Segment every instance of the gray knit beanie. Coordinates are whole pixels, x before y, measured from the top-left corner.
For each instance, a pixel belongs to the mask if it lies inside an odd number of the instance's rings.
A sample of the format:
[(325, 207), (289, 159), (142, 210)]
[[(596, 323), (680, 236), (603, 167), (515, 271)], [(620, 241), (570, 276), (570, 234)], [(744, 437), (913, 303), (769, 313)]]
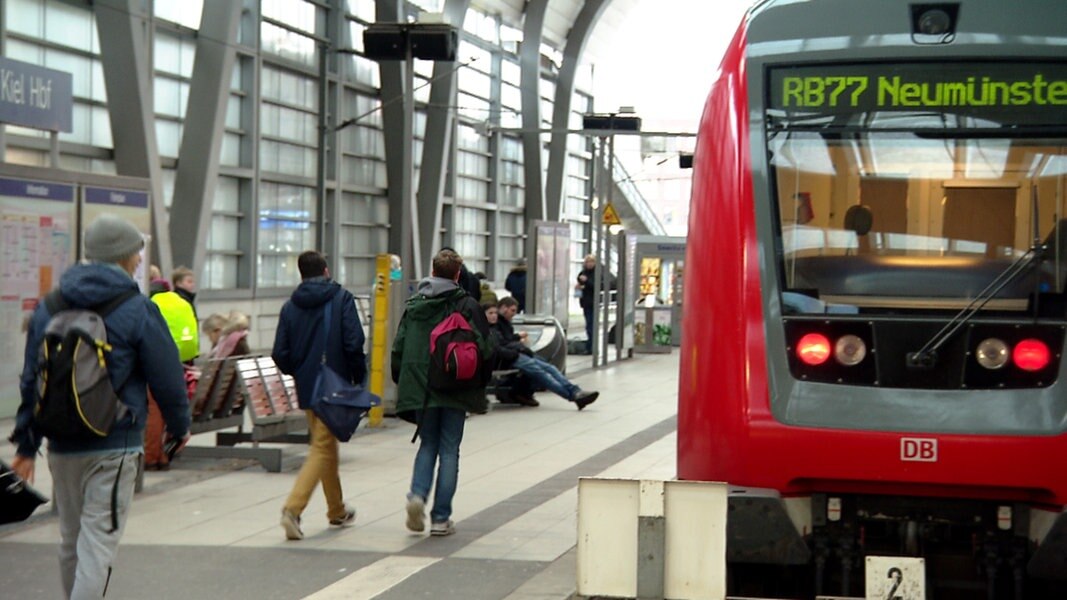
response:
[(144, 246), (144, 239), (140, 231), (131, 222), (113, 215), (105, 214), (100, 216), (91, 223), (85, 231), (84, 238), (85, 257), (90, 260), (102, 262), (116, 263), (127, 258), (140, 251)]

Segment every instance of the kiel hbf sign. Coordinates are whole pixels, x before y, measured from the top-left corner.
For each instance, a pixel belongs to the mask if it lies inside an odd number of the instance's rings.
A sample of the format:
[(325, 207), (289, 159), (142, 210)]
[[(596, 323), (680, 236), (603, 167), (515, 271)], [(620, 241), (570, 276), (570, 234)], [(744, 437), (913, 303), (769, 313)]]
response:
[(72, 132), (72, 74), (62, 72), (6, 58), (0, 56), (0, 122), (15, 125), (45, 130)]

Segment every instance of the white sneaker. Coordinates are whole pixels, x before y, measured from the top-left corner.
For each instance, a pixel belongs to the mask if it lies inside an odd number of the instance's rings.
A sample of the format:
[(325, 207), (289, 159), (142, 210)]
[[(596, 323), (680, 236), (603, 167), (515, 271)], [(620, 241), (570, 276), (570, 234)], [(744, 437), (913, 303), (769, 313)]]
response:
[(289, 540), (299, 540), (303, 539), (304, 535), (300, 527), (300, 518), (292, 514), (289, 510), (283, 509), (281, 520), (281, 525), (285, 532), (286, 538)]
[(443, 522), (432, 523), (430, 534), (433, 536), (447, 536), (455, 533), (455, 528), (452, 520), (448, 520)]
[(406, 526), (410, 531), (417, 532), (422, 532), (425, 528), (425, 501), (417, 495), (409, 494), (406, 509), (407, 517)]
[(344, 505), (345, 511), (345, 515), (338, 519), (329, 519), (329, 525), (337, 527), (344, 527), (349, 526), (354, 523), (357, 513), (355, 508), (347, 504)]

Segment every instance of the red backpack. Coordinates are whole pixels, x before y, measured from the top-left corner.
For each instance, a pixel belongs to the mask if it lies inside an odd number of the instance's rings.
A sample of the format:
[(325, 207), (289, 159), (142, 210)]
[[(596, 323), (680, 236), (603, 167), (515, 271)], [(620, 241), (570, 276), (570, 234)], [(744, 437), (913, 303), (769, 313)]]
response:
[(440, 391), (452, 391), (472, 389), (484, 386), (484, 380), (482, 376), (482, 360), (477, 343), (477, 338), (469, 322), (460, 311), (453, 308), (451, 313), (433, 328), (430, 334), (430, 363), (428, 375), (429, 388)]

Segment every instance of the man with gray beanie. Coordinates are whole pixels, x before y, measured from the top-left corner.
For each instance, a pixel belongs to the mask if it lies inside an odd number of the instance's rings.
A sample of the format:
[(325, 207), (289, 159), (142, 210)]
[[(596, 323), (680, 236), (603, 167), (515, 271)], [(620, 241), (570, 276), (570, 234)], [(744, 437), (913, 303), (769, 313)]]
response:
[[(66, 597), (77, 599), (104, 596), (132, 497), (146, 417), (146, 387), (152, 391), (164, 415), (168, 439), (179, 439), (179, 449), (189, 440), (189, 409), (178, 351), (156, 305), (140, 293), (132, 276), (142, 261), (143, 236), (129, 221), (105, 214), (91, 223), (83, 235), (86, 262), (72, 267), (62, 275), (58, 289), (63, 307), (99, 310), (106, 306), (110, 309), (103, 318), (111, 350), (104, 353), (110, 383), (127, 410), (106, 436), (90, 438), (49, 438), (48, 461), (53, 480), (55, 504), (59, 514), (61, 579)], [(11, 467), (22, 477), (32, 483), (36, 457), (42, 441), (33, 419), (37, 396), (38, 353), (50, 318), (49, 301), (39, 302), (28, 327), (20, 401), (12, 441), (19, 446)]]

